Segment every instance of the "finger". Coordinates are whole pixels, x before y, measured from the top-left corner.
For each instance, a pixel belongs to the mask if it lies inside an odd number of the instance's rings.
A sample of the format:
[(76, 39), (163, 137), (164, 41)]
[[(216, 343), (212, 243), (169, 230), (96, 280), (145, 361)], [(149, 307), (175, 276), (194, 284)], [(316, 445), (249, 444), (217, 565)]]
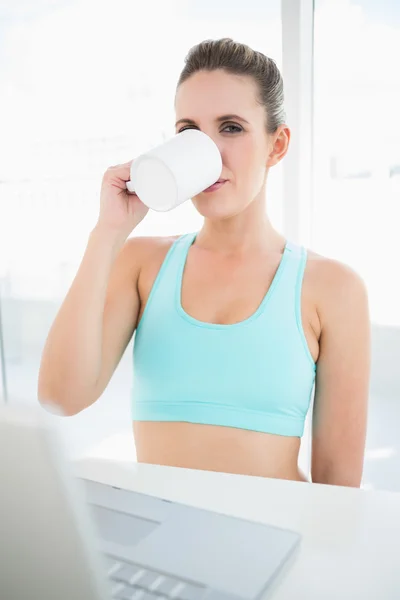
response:
[(130, 167), (133, 161), (134, 160), (130, 160), (130, 161), (123, 163), (118, 164), (108, 167), (111, 169), (115, 169), (128, 166)]
[(114, 179), (117, 178), (122, 180), (126, 182), (130, 180), (130, 169), (132, 161), (119, 165), (112, 166), (107, 169), (106, 174)]

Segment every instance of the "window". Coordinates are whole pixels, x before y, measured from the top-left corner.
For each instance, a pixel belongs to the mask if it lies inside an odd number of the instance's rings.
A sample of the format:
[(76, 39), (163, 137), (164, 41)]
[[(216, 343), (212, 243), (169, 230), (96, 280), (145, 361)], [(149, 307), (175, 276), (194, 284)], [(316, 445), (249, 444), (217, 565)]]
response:
[(351, 0), (340, 2), (329, 0), (317, 0), (315, 19), (315, 181), (313, 232), (313, 247), (318, 251), (348, 263), (362, 275), (368, 287), (372, 321), (384, 325), (400, 325), (400, 287), (398, 277), (400, 202), (400, 83), (398, 60), (400, 53), (400, 6), (394, 1)]
[(334, 0), (317, 0), (315, 16), (315, 145), (313, 236), (313, 246), (315, 250), (349, 264), (364, 278), (368, 289), (372, 326), (372, 365), (368, 430), (364, 472), (364, 486), (400, 490), (398, 430), (400, 385), (398, 370), (400, 347), (399, 225), (400, 221), (400, 73), (398, 66), (400, 51), (400, 5), (397, 1), (349, 0), (338, 2)]

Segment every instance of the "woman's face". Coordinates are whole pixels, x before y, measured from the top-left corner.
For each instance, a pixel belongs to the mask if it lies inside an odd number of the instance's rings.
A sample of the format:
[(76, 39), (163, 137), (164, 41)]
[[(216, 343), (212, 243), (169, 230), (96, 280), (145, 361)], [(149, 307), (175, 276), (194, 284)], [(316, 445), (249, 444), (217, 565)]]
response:
[(215, 71), (198, 71), (178, 87), (175, 104), (176, 116), (176, 134), (188, 128), (199, 129), (211, 137), (220, 150), (223, 165), (221, 179), (226, 180), (219, 189), (209, 192), (203, 192), (192, 198), (195, 206), (202, 216), (215, 219), (228, 218), (240, 213), (255, 199), (262, 195), (268, 168), (281, 160), (286, 152), (290, 134), (286, 126), (281, 126), (272, 136), (266, 133), (265, 108), (256, 102), (257, 87), (252, 77), (233, 75), (221, 70)]

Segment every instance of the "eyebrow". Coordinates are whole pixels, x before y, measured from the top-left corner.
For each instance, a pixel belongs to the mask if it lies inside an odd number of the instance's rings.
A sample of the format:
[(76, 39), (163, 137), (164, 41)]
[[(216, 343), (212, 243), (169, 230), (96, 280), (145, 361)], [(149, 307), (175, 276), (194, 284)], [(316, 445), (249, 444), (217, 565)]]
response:
[[(215, 121), (220, 122), (228, 120), (236, 120), (241, 121), (247, 124), (250, 124), (244, 118), (239, 116), (240, 115), (232, 114), (226, 114), (228, 115), (223, 115), (216, 118)], [(187, 123), (192, 125), (196, 125), (195, 121), (191, 119), (187, 118), (183, 118), (183, 119), (178, 120), (175, 125), (175, 127), (180, 124), (183, 123)]]

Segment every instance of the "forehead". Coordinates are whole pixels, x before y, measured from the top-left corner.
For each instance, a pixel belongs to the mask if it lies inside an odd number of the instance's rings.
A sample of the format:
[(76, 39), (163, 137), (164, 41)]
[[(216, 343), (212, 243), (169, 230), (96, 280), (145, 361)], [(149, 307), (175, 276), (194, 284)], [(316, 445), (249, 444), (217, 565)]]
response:
[(205, 117), (217, 114), (238, 114), (246, 118), (250, 118), (259, 112), (261, 108), (256, 99), (257, 88), (255, 83), (250, 77), (233, 75), (220, 70), (211, 72), (203, 71), (196, 73), (179, 86), (176, 94), (175, 109), (177, 118), (188, 118)]

